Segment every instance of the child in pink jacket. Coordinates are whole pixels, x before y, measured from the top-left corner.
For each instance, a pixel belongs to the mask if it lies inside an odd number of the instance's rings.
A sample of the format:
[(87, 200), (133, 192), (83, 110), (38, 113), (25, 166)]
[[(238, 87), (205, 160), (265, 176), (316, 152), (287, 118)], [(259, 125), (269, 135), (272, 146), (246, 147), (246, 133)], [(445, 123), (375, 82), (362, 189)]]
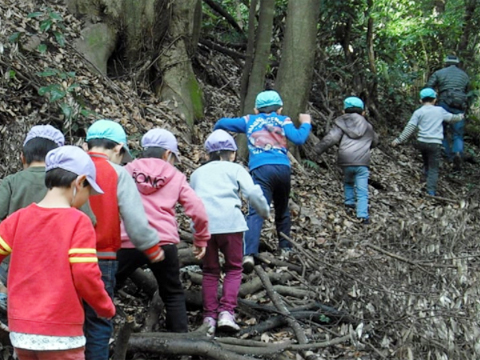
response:
[(120, 284), (140, 266), (147, 264), (153, 273), (157, 281), (159, 289), (159, 294), (165, 304), (166, 312), (166, 327), (168, 331), (177, 332), (188, 332), (188, 323), (184, 291), (179, 276), (179, 264), (176, 244), (180, 242), (175, 214), (175, 207), (178, 201), (184, 208), (185, 212), (193, 221), (195, 230), (194, 239), (194, 252), (197, 258), (203, 258), (210, 235), (208, 228), (208, 217), (202, 201), (195, 193), (188, 183), (185, 176), (172, 165), (179, 160), (179, 155), (176, 137), (170, 132), (163, 129), (152, 129), (145, 134), (142, 139), (143, 154), (140, 158), (126, 165), (125, 168), (132, 176), (140, 193), (147, 217), (150, 225), (157, 230), (159, 243), (165, 254), (165, 258), (162, 262), (153, 263), (149, 262), (147, 257), (130, 242), (122, 223), (122, 249), (116, 254), (119, 264), (116, 280)]

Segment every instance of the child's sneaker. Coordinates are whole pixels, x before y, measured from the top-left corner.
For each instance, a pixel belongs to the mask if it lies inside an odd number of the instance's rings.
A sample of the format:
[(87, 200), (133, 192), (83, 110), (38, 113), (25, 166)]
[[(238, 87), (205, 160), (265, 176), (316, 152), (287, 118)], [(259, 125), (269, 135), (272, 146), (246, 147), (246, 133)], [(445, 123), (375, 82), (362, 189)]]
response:
[(210, 317), (205, 317), (203, 321), (203, 324), (207, 324), (208, 325), (207, 332), (207, 336), (212, 336), (215, 334), (216, 326), (216, 321), (214, 318)]
[(293, 252), (293, 249), (290, 247), (280, 248), (280, 260), (283, 260), (288, 261)]
[(218, 321), (217, 325), (218, 325), (219, 330), (230, 332), (236, 332), (240, 330), (240, 327), (236, 323), (232, 314), (227, 311), (222, 311), (219, 315)]
[(247, 274), (251, 273), (253, 271), (255, 263), (252, 255), (248, 255), (244, 256), (242, 264), (243, 266), (243, 271)]

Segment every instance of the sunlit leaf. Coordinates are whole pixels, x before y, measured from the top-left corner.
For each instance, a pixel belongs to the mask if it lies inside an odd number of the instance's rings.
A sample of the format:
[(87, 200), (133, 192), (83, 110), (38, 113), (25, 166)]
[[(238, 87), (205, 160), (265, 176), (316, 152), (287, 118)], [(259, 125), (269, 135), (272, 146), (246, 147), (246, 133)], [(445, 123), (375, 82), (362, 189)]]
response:
[(43, 15), (43, 12), (31, 12), (33, 13), (29, 13), (27, 16), (27, 18), (35, 18)]

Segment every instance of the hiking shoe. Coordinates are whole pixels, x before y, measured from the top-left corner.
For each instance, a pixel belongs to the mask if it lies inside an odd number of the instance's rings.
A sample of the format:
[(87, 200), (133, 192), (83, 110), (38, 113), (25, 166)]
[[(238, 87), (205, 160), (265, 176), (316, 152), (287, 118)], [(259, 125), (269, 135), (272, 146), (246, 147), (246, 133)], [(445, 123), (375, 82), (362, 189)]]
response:
[(205, 317), (203, 320), (203, 324), (207, 324), (208, 325), (207, 332), (207, 336), (212, 336), (215, 334), (216, 326), (217, 323), (215, 319), (211, 317)]
[(280, 257), (279, 255), (280, 260), (288, 260), (292, 254), (293, 250), (291, 247), (280, 248)]
[(369, 225), (370, 223), (370, 222), (369, 218), (358, 218), (358, 219), (361, 223), (363, 225)]
[(218, 323), (217, 323), (219, 330), (220, 330), (228, 332), (236, 332), (240, 330), (240, 327), (236, 323), (233, 315), (227, 311), (223, 311), (219, 313)]
[(255, 263), (253, 255), (247, 255), (243, 257), (243, 263), (242, 261), (243, 269), (244, 273), (248, 274), (252, 272), (254, 268)]
[(454, 154), (453, 161), (453, 171), (455, 172), (459, 172), (461, 171), (462, 163), (462, 157), (460, 153), (458, 152)]

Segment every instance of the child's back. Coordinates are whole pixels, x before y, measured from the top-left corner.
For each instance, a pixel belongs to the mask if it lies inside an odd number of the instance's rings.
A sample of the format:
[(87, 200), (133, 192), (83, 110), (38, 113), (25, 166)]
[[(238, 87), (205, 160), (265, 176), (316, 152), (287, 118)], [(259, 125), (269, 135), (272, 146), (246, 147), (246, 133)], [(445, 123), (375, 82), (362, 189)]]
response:
[(429, 143), (437, 143), (441, 144), (443, 139), (443, 126), (444, 118), (451, 114), (441, 107), (433, 104), (426, 104), (415, 111), (409, 123), (417, 126), (418, 130), (417, 140), (422, 142)]
[(199, 197), (203, 199), (209, 218), (209, 227), (212, 234), (220, 233), (241, 232), (248, 230), (244, 216), (241, 210), (242, 206), (242, 201), (240, 196), (240, 192), (249, 200), (251, 205), (260, 211), (260, 215), (265, 218), (269, 216), (269, 208), (265, 201), (262, 190), (259, 186), (255, 186), (249, 173), (240, 165), (232, 162), (224, 161), (212, 161), (198, 168), (191, 176), (190, 183)]
[[(177, 244), (179, 241), (178, 228), (175, 209), (176, 204), (180, 203), (184, 208), (186, 215), (193, 219), (195, 225), (195, 240), (198, 245), (204, 247), (210, 236), (208, 232), (207, 219), (203, 204), (188, 183), (185, 176), (173, 166), (169, 163), (161, 159), (155, 158), (140, 158), (126, 165), (125, 168), (129, 174), (131, 174), (141, 195), (142, 200), (149, 223), (157, 231), (159, 240), (161, 245), (168, 244)], [(122, 225), (122, 247), (135, 247), (129, 242), (128, 235)], [(126, 240), (130, 244), (124, 244)]]

